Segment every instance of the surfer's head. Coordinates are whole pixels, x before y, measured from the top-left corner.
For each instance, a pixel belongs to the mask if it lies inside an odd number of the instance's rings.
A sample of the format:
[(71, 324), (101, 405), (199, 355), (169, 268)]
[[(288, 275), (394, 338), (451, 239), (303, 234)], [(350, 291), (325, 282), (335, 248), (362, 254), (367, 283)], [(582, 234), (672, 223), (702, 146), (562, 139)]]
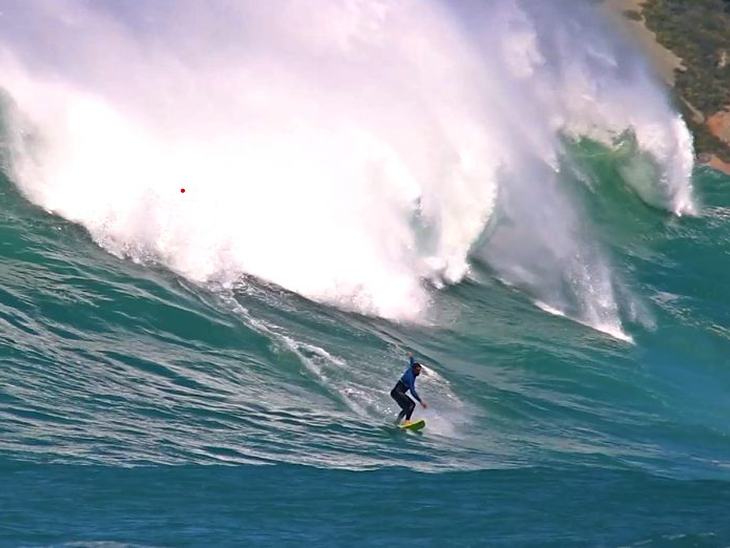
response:
[(414, 375), (418, 376), (421, 372), (422, 368), (422, 365), (418, 362), (414, 362), (414, 365), (413, 363), (412, 368)]

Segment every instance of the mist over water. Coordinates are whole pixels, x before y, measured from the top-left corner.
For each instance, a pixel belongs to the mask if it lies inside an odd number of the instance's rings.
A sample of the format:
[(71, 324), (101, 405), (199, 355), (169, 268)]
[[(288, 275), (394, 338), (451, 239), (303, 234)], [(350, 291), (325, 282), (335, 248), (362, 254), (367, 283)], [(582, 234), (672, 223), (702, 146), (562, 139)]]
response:
[(542, 306), (623, 339), (622, 308), (633, 306), (611, 264), (575, 192), (575, 180), (591, 182), (571, 160), (566, 144), (586, 137), (610, 149), (634, 143), (620, 175), (647, 204), (678, 214), (694, 212), (690, 175), (693, 155), (689, 133), (644, 64), (599, 17), (592, 6), (576, 1), (535, 2), (326, 1), (313, 10), (307, 2), (88, 2), (68, 1), (3, 2), (0, 23), (0, 84), (6, 93), (4, 151), (16, 184), (29, 199), (48, 210), (83, 225), (110, 252), (144, 262), (159, 263), (192, 280), (230, 285), (246, 273), (320, 302), (389, 319), (429, 322), (432, 291), (467, 277), (473, 260), (485, 262), (503, 281), (526, 291)]

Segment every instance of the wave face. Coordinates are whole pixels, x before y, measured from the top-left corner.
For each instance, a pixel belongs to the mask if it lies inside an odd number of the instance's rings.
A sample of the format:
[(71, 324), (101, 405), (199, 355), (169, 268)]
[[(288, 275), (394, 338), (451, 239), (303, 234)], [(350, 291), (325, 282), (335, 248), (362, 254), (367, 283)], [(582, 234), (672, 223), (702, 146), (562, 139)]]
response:
[[(727, 546), (730, 455), (728, 339), (730, 178), (693, 165), (692, 138), (645, 63), (591, 3), (564, 1), (329, 1), (311, 2), (0, 0), (0, 479), (0, 546), (192, 546), (381, 545), (409, 542), (441, 546)], [(428, 422), (421, 436), (405, 434), (391, 425), (397, 410), (388, 393), (405, 367), (407, 350), (427, 364), (418, 389), (430, 407), (416, 412)], [(418, 527), (403, 527), (403, 512), (418, 516)]]

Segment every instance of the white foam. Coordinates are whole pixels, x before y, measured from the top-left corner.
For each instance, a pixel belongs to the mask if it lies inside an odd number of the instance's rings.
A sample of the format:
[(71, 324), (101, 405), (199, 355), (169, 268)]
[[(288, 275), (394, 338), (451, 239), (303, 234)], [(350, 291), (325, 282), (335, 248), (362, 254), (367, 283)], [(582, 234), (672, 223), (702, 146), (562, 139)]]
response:
[(580, 323), (603, 333), (615, 339), (630, 343), (634, 343), (633, 338), (622, 330), (619, 324), (615, 322), (607, 323), (596, 322), (588, 323), (578, 318), (570, 318), (565, 312), (539, 301), (536, 301), (536, 306), (547, 313), (560, 317), (572, 319)]
[(557, 309), (547, 304), (540, 301), (535, 301), (535, 305), (542, 310), (552, 315), (561, 317), (565, 317), (567, 315), (562, 311)]
[[(570, 289), (583, 308), (573, 315), (595, 326), (618, 322), (610, 267), (599, 252), (586, 255), (584, 238), (575, 235), (580, 217), (560, 181), (561, 134), (589, 135), (609, 143), (628, 128), (635, 133), (638, 147), (658, 166), (655, 179), (633, 183), (644, 198), (677, 213), (692, 211), (690, 134), (638, 61), (619, 47), (581, 2), (527, 3), (512, 1), (482, 4), (406, 0), (322, 0), (316, 9), (295, 0), (195, 3), (126, 3), (69, 1), (1, 4), (7, 16), (0, 20), (0, 81), (18, 107), (14, 138), (7, 141), (18, 186), (36, 204), (86, 226), (97, 241), (112, 252), (139, 260), (155, 260), (194, 280), (232, 281), (245, 272), (319, 301), (392, 319), (421, 319), (430, 302), (424, 279), (437, 286), (460, 281), (468, 271), (470, 254), (481, 253), (483, 233), (492, 216), (497, 190), (512, 205), (501, 210), (502, 221), (517, 227), (508, 244), (488, 241), (485, 256), (503, 277), (543, 297), (539, 278), (574, 279)], [(34, 21), (33, 32), (21, 32), (21, 20)]]

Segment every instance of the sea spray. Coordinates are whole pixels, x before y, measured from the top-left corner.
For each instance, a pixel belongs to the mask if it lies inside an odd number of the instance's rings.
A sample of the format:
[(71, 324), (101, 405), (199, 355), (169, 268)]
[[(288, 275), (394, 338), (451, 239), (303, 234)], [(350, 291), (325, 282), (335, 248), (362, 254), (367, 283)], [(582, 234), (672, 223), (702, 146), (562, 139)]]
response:
[[(95, 240), (112, 252), (138, 260), (158, 262), (193, 280), (235, 280), (245, 272), (316, 300), (386, 318), (417, 320), (428, 314), (430, 284), (440, 286), (461, 281), (474, 257), (482, 257), (507, 281), (523, 287), (537, 299), (578, 320), (609, 332), (622, 333), (614, 274), (560, 168), (564, 137), (587, 136), (608, 144), (628, 130), (635, 135), (637, 147), (657, 168), (650, 183), (622, 173), (644, 199), (678, 214), (691, 211), (691, 144), (687, 131), (637, 55), (620, 44), (591, 7), (578, 2), (322, 2), (316, 11), (295, 0), (261, 4), (256, 2), (124, 3), (110, 2), (1, 2), (5, 16), (0, 22), (0, 81), (26, 122), (10, 128), (14, 179), (26, 196), (43, 207), (85, 226)], [(34, 20), (33, 34), (19, 32), (17, 22)]]

